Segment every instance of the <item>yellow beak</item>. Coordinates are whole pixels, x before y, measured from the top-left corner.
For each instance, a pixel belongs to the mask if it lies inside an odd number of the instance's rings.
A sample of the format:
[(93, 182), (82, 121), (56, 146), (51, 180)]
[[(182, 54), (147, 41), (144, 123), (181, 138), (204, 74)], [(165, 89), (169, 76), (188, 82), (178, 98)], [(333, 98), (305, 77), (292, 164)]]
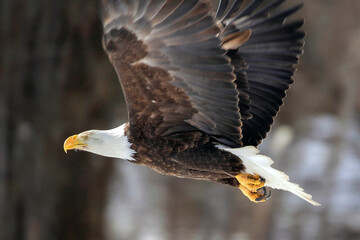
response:
[(67, 154), (67, 150), (70, 150), (85, 146), (87, 146), (88, 145), (84, 143), (82, 139), (77, 136), (79, 135), (73, 135), (65, 140), (64, 145), (64, 150)]

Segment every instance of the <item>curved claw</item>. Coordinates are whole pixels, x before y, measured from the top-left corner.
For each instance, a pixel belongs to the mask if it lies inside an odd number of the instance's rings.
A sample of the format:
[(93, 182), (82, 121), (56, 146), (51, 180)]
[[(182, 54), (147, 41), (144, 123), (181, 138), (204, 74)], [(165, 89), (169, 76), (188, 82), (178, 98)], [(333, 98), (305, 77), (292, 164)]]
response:
[(267, 195), (265, 200), (267, 200), (271, 198), (271, 191), (269, 191), (268, 195)]
[(261, 187), (263, 188), (258, 189), (258, 193), (259, 191), (263, 191), (263, 192), (262, 196), (255, 199), (255, 201), (259, 202), (260, 201), (261, 201), (265, 199), (266, 201), (267, 193), (267, 189), (265, 187)]
[(260, 195), (260, 194), (263, 195), (267, 192), (266, 188), (264, 187), (260, 187), (262, 188), (258, 188), (256, 192)]
[(258, 190), (258, 194), (260, 191), (264, 191), (263, 192), (262, 196), (255, 199), (255, 201), (259, 202), (261, 201), (265, 201), (269, 199), (270, 197), (271, 199), (271, 191), (266, 191), (268, 190), (264, 187), (263, 187), (259, 189)]

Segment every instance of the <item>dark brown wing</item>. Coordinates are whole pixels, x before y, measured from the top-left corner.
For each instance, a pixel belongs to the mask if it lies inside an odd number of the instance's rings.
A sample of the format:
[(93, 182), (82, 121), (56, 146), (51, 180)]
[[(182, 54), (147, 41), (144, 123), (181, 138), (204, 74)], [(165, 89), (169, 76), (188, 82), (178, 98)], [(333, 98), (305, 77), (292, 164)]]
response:
[(214, 12), (209, 1), (201, 0), (109, 0), (104, 3), (103, 21), (104, 27), (104, 48), (116, 70), (123, 88), (129, 112), (130, 123), (144, 126), (158, 134), (168, 134), (180, 131), (188, 131), (199, 129), (209, 134), (221, 143), (234, 147), (241, 146), (241, 117), (238, 104), (238, 87), (234, 82), (236, 77), (232, 70), (234, 70), (226, 51), (221, 47), (220, 30), (214, 19)]
[[(242, 85), (246, 84), (247, 78), (249, 88), (246, 92), (250, 95), (250, 117), (243, 120), (242, 132), (243, 136), (242, 141), (244, 145), (252, 145), (257, 146), (266, 135), (269, 130), (285, 96), (285, 92), (293, 82), (292, 77), (295, 70), (294, 66), (298, 61), (298, 57), (302, 53), (304, 32), (298, 29), (304, 24), (302, 20), (290, 22), (286, 22), (286, 18), (298, 10), (302, 6), (299, 5), (274, 15), (270, 15), (270, 11), (280, 5), (285, 0), (274, 0), (263, 6), (264, 0), (254, 0), (247, 4), (243, 4), (247, 1), (241, 0), (230, 1), (226, 0), (221, 0), (218, 9), (216, 18), (224, 27), (222, 34), (224, 39), (237, 33), (241, 33), (251, 30), (251, 35), (247, 41), (239, 45), (237, 49), (229, 50), (228, 55), (235, 67), (237, 78), (236, 83)], [(240, 100), (240, 109), (246, 111), (242, 104), (246, 106), (248, 102), (247, 99)], [(249, 116), (247, 112), (242, 112), (242, 116)]]

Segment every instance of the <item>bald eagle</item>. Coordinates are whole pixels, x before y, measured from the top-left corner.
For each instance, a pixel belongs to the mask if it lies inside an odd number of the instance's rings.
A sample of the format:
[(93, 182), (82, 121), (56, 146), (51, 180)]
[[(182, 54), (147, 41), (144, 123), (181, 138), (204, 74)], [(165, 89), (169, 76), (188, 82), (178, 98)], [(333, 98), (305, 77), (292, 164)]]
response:
[(246, 1), (242, 0), (220, 0), (217, 4), (209, 0), (102, 0), (103, 47), (116, 71), (122, 87), (128, 110), (128, 122), (114, 129), (108, 130), (91, 130), (69, 137), (64, 144), (64, 150), (77, 149), (90, 152), (104, 156), (128, 160), (134, 163), (147, 166), (163, 174), (192, 179), (207, 180), (232, 186), (238, 188), (253, 202), (265, 202), (270, 196), (270, 192), (265, 187), (289, 191), (314, 205), (319, 205), (296, 184), (290, 182), (286, 174), (271, 167), (273, 161), (268, 157), (259, 154), (257, 147), (266, 136), (290, 85), (298, 58), (302, 54), (304, 33), (301, 29), (304, 20), (286, 21), (286, 18), (296, 12), (303, 5), (298, 5), (275, 14), (269, 14), (285, 0), (272, 0), (266, 4), (261, 0)]

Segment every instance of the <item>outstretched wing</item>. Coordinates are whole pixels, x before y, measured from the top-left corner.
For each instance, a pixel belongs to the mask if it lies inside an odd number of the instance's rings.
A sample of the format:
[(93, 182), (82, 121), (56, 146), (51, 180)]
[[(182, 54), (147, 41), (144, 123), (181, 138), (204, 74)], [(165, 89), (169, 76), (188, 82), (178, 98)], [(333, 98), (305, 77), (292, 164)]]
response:
[(257, 146), (266, 135), (269, 130), (285, 96), (285, 92), (293, 82), (292, 77), (295, 70), (294, 66), (298, 61), (298, 57), (302, 53), (304, 32), (298, 29), (303, 25), (303, 20), (299, 20), (290, 22), (286, 22), (286, 18), (298, 10), (302, 5), (296, 6), (274, 15), (270, 15), (270, 11), (278, 6), (286, 0), (274, 0), (264, 6), (264, 0), (253, 0), (248, 4), (243, 4), (247, 1), (241, 0), (230, 1), (226, 0), (220, 0), (216, 18), (224, 26), (223, 37), (230, 36), (247, 31), (251, 31), (251, 35), (245, 43), (240, 45), (235, 49), (229, 51), (228, 54), (237, 71), (237, 84), (243, 84), (245, 77), (248, 81), (248, 92), (250, 96), (250, 117), (243, 120), (242, 132), (243, 136), (242, 141), (244, 145), (250, 145)]
[[(234, 83), (236, 78), (231, 60), (226, 51), (222, 46), (221, 31), (215, 20), (214, 12), (209, 1), (201, 0), (103, 0), (104, 9), (103, 14), (104, 35), (103, 42), (104, 47), (120, 79), (128, 107), (130, 124), (141, 124), (159, 134), (165, 135), (181, 131), (188, 131), (199, 129), (209, 134), (223, 144), (233, 147), (241, 146), (241, 118), (238, 102), (239, 93), (242, 89)], [(248, 97), (244, 90), (243, 96)], [(245, 83), (244, 88), (249, 87)]]

